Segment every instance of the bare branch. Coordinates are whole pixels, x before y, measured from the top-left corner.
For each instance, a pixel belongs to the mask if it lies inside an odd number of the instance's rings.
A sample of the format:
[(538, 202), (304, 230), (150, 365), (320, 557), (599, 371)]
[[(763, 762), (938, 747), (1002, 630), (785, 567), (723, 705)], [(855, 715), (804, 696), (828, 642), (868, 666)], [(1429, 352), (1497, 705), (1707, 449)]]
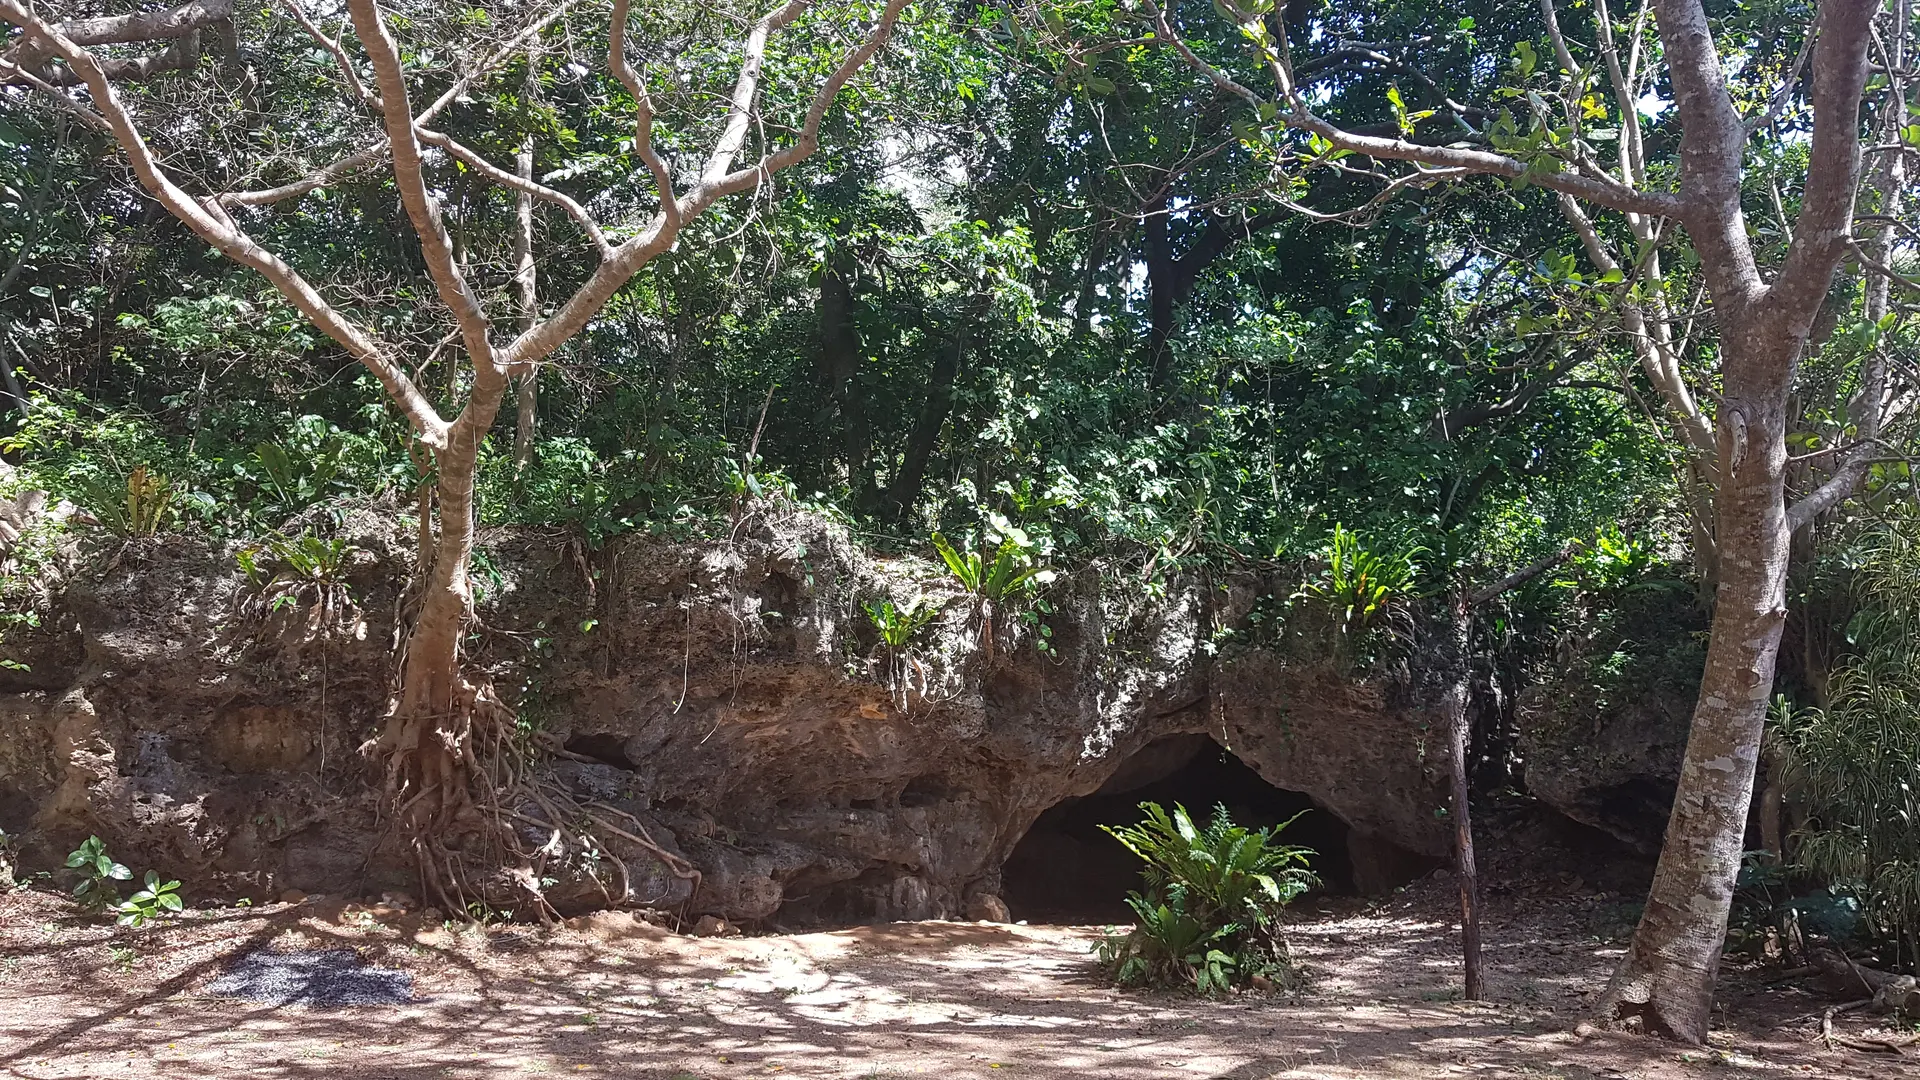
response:
[[(820, 126), (828, 109), (849, 80), (884, 45), (907, 0), (889, 0), (874, 28), (864, 42), (849, 52), (816, 92), (794, 141), (783, 149), (764, 156), (753, 166), (736, 170), (717, 181), (705, 180), (688, 201), (702, 209), (719, 197), (756, 186), (764, 178), (806, 159), (818, 148)], [(710, 169), (718, 160), (717, 153), (707, 162)]]
[[(1681, 372), (1663, 307), (1651, 325), (1641, 304), (1628, 298), (1619, 305), (1622, 323), (1629, 334), (1637, 358), (1668, 409), (1672, 421), (1684, 443), (1710, 458), (1716, 447), (1712, 424), (1703, 414)], [(1599, 236), (1596, 226), (1571, 196), (1563, 194), (1558, 198), (1562, 212), (1580, 237), (1592, 263), (1604, 273), (1625, 271)]]
[(216, 197), (222, 206), (264, 206), (308, 194), (360, 169), (378, 163), (387, 157), (385, 141), (340, 159), (298, 180), (274, 188), (224, 193)]
[(18, 81), (43, 92), (59, 106), (96, 130), (111, 134), (112, 129), (105, 119), (68, 95), (60, 89), (31, 72), (17, 67), (9, 61), (0, 58), (0, 77), (7, 81)]
[(1816, 16), (1815, 24), (1807, 30), (1795, 60), (1782, 83), (1770, 97), (1767, 107), (1749, 121), (1746, 130), (1750, 135), (1777, 121), (1796, 90), (1817, 36), (1818, 20)]
[(702, 184), (712, 184), (721, 181), (731, 169), (733, 160), (744, 145), (753, 105), (756, 98), (768, 40), (773, 32), (790, 24), (811, 5), (811, 0), (788, 0), (783, 5), (763, 16), (749, 32), (740, 69), (730, 100), (722, 131), (712, 149), (702, 175)]
[(1585, 546), (1580, 540), (1570, 540), (1554, 551), (1497, 581), (1472, 592), (1468, 597), (1469, 603), (1476, 606), (1489, 601), (1524, 584), (1543, 573), (1557, 567), (1574, 557)]
[(437, 201), (425, 187), (420, 150), (397, 45), (388, 32), (373, 0), (349, 0), (348, 7), (355, 29), (368, 54), (384, 106), (381, 111), (401, 198), (421, 245), (427, 267), (442, 301), (453, 313), (478, 378), (500, 377), (494, 366), (486, 316), (454, 258), (452, 240), (445, 227)]
[(332, 307), (298, 272), (237, 227), (213, 200), (199, 202), (168, 179), (120, 99), (104, 69), (91, 54), (65, 38), (23, 6), (21, 0), (0, 0), (0, 18), (23, 28), (36, 46), (61, 60), (83, 80), (99, 112), (127, 156), (139, 181), (167, 210), (228, 257), (263, 274), (320, 330), (337, 342), (376, 377), (429, 445), (445, 445), (446, 424), (414, 384), (397, 366), (382, 345)]
[[(200, 59), (200, 30), (233, 17), (233, 0), (192, 0), (175, 8), (117, 16), (69, 20), (54, 25), (53, 29), (78, 46), (167, 41), (174, 42), (166, 50), (138, 59), (97, 59), (108, 78), (118, 81), (141, 81), (165, 72), (192, 68)], [(8, 50), (5, 60), (22, 71), (27, 71), (54, 85), (77, 85), (80, 79), (71, 72), (42, 68), (47, 54), (32, 43), (22, 43)]]
[(327, 35), (311, 20), (298, 0), (279, 0), (281, 5), (334, 60), (352, 96), (356, 99), (376, 109), (380, 108), (380, 100), (368, 91), (338, 38)]
[[(307, 194), (357, 170), (385, 160), (388, 145), (383, 141), (355, 152), (301, 179), (274, 188), (224, 194), (219, 198), (223, 205), (254, 206), (268, 205)], [(496, 68), (511, 55), (511, 49), (503, 48), (482, 60), (453, 83), (445, 93), (415, 118), (416, 125), (423, 127), (481, 78)], [(334, 57), (356, 98), (376, 109), (380, 108), (380, 98), (366, 90), (335, 40), (327, 38), (297, 7), (290, 7), (299, 21)], [(511, 38), (510, 44), (520, 43), (536, 35), (566, 11), (567, 4), (561, 3)]]
[[(619, 246), (550, 318), (520, 335), (504, 352), (503, 364), (514, 374), (549, 355), (590, 320), (622, 285), (658, 254), (668, 249), (682, 226), (721, 197), (758, 185), (761, 179), (808, 158), (818, 146), (819, 130), (824, 115), (850, 78), (883, 47), (909, 0), (890, 0), (866, 38), (840, 61), (815, 95), (795, 140), (789, 146), (761, 158), (753, 167), (724, 174), (718, 181), (704, 180), (676, 203), (678, 213), (672, 217), (664, 207), (644, 231)], [(757, 86), (758, 63), (743, 62), (743, 74), (752, 68)], [(718, 150), (707, 159), (710, 167), (718, 158)]]
[(559, 0), (552, 9), (530, 23), (501, 46), (458, 78), (424, 110), (413, 119), (416, 125), (425, 126), (470, 89), (481, 78), (518, 53), (527, 43), (537, 36), (568, 10), (570, 0)]
[(1574, 59), (1559, 25), (1553, 0), (1540, 0), (1544, 20), (1560, 66), (1568, 76), (1577, 76), (1581, 69)]
[(615, 0), (611, 17), (609, 60), (613, 74), (636, 100), (635, 151), (651, 173), (659, 193), (661, 208), (670, 226), (678, 222), (680, 210), (670, 168), (654, 146), (652, 134), (654, 115), (651, 99), (643, 78), (630, 64), (626, 52), (630, 0)]
[(417, 126), (415, 132), (421, 142), (444, 150), (490, 180), (521, 193), (561, 207), (581, 226), (603, 259), (611, 254), (611, 249), (600, 228), (585, 208), (567, 194), (497, 167), (476, 152), (444, 134)]

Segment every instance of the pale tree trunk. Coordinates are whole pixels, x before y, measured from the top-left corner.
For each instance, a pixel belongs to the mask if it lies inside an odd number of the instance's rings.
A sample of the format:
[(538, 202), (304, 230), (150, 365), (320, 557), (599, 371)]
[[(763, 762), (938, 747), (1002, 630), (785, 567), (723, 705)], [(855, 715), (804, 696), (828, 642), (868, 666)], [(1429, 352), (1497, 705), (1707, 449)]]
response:
[[(519, 332), (529, 332), (538, 321), (538, 291), (533, 249), (533, 202), (531, 194), (524, 189), (517, 192), (513, 258), (515, 262), (514, 292), (520, 318)], [(539, 365), (535, 364), (518, 379), (516, 387), (516, 420), (514, 455), (516, 475), (522, 474), (533, 461)], [(516, 173), (522, 180), (533, 180), (533, 137), (529, 134), (524, 136), (516, 157)], [(527, 56), (526, 90), (530, 96), (537, 87), (536, 54), (530, 50)]]
[[(1740, 207), (1746, 126), (1731, 104), (1704, 11), (1689, 0), (1655, 0), (1682, 127), (1682, 188), (1698, 203), (1686, 223), (1714, 299), (1721, 340), (1722, 393), (1716, 423), (1718, 579), (1709, 648), (1662, 854), (1633, 944), (1598, 1005), (1601, 1020), (1692, 1043), (1704, 1041), (1740, 861), (1782, 630), (1792, 521), (1811, 516), (1852, 489), (1839, 479), (1789, 511), (1785, 501), (1787, 407), (1795, 375), (1817, 313), (1847, 247), (1860, 162), (1858, 123), (1874, 0), (1830, 0), (1822, 5), (1812, 67), (1815, 116), (1810, 168), (1792, 243), (1771, 284), (1762, 283)], [(1846, 469), (1862, 468), (1856, 453)]]
[(1784, 371), (1789, 365), (1757, 356), (1757, 344), (1726, 336), (1728, 382), (1721, 405), (1717, 538), (1721, 555), (1709, 649), (1666, 837), (1646, 906), (1630, 950), (1603, 997), (1599, 1012), (1610, 1022), (1691, 1043), (1703, 1042), (1708, 1030), (1715, 983), (1739, 867), (1777, 653), (1785, 618), (1785, 585), (1790, 535), (1784, 503), (1786, 388), (1774, 381), (1738, 377), (1755, 367)]

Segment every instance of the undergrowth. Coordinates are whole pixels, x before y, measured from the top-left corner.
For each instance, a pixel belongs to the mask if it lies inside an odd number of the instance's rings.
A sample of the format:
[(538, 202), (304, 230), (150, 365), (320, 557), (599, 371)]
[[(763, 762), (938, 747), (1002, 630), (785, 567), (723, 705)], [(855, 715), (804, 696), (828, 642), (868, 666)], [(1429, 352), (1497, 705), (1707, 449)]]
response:
[(1240, 987), (1291, 988), (1301, 981), (1281, 930), (1285, 906), (1319, 882), (1307, 865), (1312, 849), (1279, 843), (1280, 835), (1291, 821), (1255, 830), (1234, 824), (1223, 806), (1217, 806), (1206, 827), (1198, 827), (1186, 809), (1176, 803), (1171, 813), (1155, 802), (1142, 802), (1143, 820), (1133, 825), (1103, 828), (1142, 860), (1143, 889), (1126, 897), (1137, 922), (1127, 933), (1109, 933), (1094, 946), (1098, 962), (1105, 975), (1120, 986), (1184, 987), (1209, 996)]

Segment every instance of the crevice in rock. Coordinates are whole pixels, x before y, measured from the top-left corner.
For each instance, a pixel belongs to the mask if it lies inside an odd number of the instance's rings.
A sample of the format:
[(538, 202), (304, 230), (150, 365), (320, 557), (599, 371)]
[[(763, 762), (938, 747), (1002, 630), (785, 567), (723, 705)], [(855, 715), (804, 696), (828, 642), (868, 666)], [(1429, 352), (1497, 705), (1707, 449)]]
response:
[(1004, 897), (1014, 918), (1037, 922), (1085, 924), (1132, 921), (1123, 897), (1140, 886), (1140, 861), (1099, 827), (1137, 822), (1142, 801), (1184, 805), (1198, 821), (1210, 817), (1215, 804), (1224, 804), (1237, 824), (1270, 826), (1300, 815), (1283, 835), (1284, 842), (1313, 848), (1312, 869), (1321, 876), (1325, 893), (1348, 894), (1355, 888), (1347, 825), (1304, 793), (1276, 788), (1203, 733), (1157, 739), (1123, 763), (1106, 785), (1092, 795), (1065, 800), (1043, 812), (1014, 849), (1002, 869)]
[(634, 770), (638, 767), (626, 754), (626, 738), (614, 733), (577, 733), (568, 738), (564, 745), (566, 751), (626, 770)]

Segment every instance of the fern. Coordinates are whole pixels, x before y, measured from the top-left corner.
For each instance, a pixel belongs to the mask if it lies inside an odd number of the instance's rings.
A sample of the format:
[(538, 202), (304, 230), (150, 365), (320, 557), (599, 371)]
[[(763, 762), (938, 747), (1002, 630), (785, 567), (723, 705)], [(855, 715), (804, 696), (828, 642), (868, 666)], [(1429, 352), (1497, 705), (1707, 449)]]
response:
[(1234, 824), (1224, 808), (1218, 806), (1206, 827), (1197, 826), (1188, 811), (1177, 803), (1171, 812), (1154, 802), (1142, 802), (1143, 820), (1132, 825), (1103, 828), (1143, 861), (1143, 890), (1129, 895), (1127, 902), (1137, 918), (1130, 933), (1108, 935), (1095, 945), (1099, 961), (1110, 978), (1123, 985), (1186, 985), (1203, 994), (1217, 994), (1258, 975), (1289, 982), (1294, 974), (1278, 927), (1284, 907), (1319, 882), (1307, 865), (1313, 850), (1279, 843), (1279, 835), (1294, 820), (1258, 830)]

